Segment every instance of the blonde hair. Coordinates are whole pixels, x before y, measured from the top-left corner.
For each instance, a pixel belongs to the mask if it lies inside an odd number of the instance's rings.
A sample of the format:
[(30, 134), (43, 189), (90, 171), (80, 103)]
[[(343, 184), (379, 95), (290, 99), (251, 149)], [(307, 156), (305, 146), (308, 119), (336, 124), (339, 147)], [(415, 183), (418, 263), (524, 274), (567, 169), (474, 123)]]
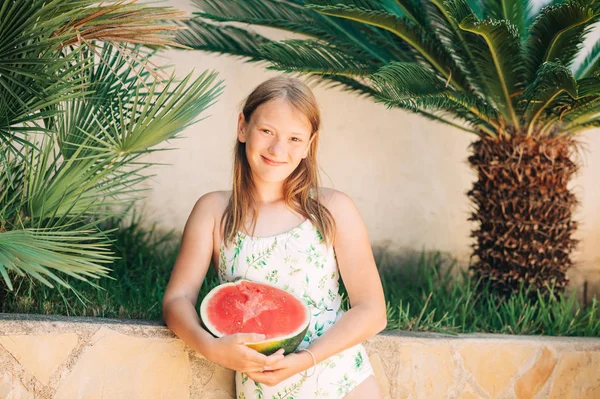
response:
[[(320, 112), (315, 98), (310, 88), (298, 79), (285, 76), (279, 76), (267, 80), (255, 88), (246, 99), (242, 112), (246, 122), (249, 122), (255, 110), (261, 105), (273, 99), (285, 99), (308, 118), (311, 126), (311, 139), (307, 155), (284, 182), (283, 191), (285, 204), (293, 210), (311, 221), (320, 233), (325, 243), (333, 245), (335, 234), (335, 223), (332, 215), (319, 201), (319, 179), (316, 155), (318, 146), (318, 138), (320, 127)], [(234, 151), (233, 185), (231, 197), (221, 220), (224, 240), (227, 246), (235, 242), (237, 231), (245, 230), (245, 221), (249, 210), (252, 210), (252, 232), (254, 232), (258, 215), (258, 209), (256, 205), (251, 171), (246, 155), (245, 144), (237, 140)]]

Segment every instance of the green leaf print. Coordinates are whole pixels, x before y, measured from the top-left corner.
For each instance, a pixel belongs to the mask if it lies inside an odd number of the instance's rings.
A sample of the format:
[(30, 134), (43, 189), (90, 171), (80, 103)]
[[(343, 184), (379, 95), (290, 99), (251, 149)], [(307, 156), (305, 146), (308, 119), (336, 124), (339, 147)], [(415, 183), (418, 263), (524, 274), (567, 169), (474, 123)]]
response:
[(270, 272), (269, 272), (265, 275), (265, 279), (270, 282), (274, 284), (276, 284), (278, 281), (278, 270), (274, 270)]
[(231, 274), (233, 275), (235, 271), (235, 268), (237, 264), (239, 253), (240, 255), (242, 244), (243, 246), (243, 241), (242, 237), (238, 234), (237, 239), (237, 241), (233, 249), (233, 255), (231, 261)]
[(246, 399), (245, 393), (244, 392), (240, 392), (238, 395), (238, 399)]
[(256, 387), (255, 391), (254, 391), (258, 399), (263, 399), (264, 397), (263, 388), (261, 384), (255, 381), (254, 382), (254, 383)]
[(321, 298), (318, 303), (311, 297), (305, 292), (302, 298), (305, 303), (310, 307), (312, 306), (314, 309), (319, 311), (315, 314), (314, 310), (311, 310), (312, 314), (313, 317), (317, 317), (324, 313), (324, 312), (332, 310), (333, 309), (328, 308), (324, 298)]
[(322, 234), (317, 230), (315, 229), (316, 236), (317, 240), (319, 243), (323, 243), (324, 242)]
[(321, 322), (321, 323), (317, 321), (314, 325), (314, 332), (318, 338), (320, 336), (323, 334), (324, 325), (325, 324)]
[(327, 359), (323, 362), (324, 366), (329, 368), (334, 369), (336, 367), (336, 363), (332, 360), (334, 359), (328, 358), (330, 359)]
[(354, 388), (355, 382), (354, 380), (350, 380), (347, 374), (344, 374), (344, 377), (337, 382), (338, 388), (338, 393), (346, 395), (347, 394)]
[(294, 399), (294, 396), (290, 396), (293, 395), (297, 395), (300, 391), (302, 387), (306, 380), (306, 376), (302, 376), (302, 378), (297, 382), (292, 384), (288, 387), (284, 388), (283, 391), (278, 391), (277, 394), (272, 396), (272, 399)]
[(320, 289), (324, 289), (326, 283), (328, 279), (328, 276), (326, 275), (319, 280), (318, 287)]
[(360, 370), (363, 364), (363, 358), (361, 352), (359, 351), (356, 356), (354, 360), (355, 360), (355, 364), (354, 365), (356, 370)]
[(272, 254), (277, 245), (277, 238), (275, 238), (273, 244), (268, 248), (255, 254), (254, 253), (246, 257), (247, 268), (244, 277), (245, 279), (250, 268), (254, 268), (255, 270), (259, 270), (259, 268), (266, 266), (266, 261)]
[(247, 375), (245, 373), (241, 373), (241, 378), (242, 384), (245, 384), (248, 380), (249, 379)]
[(306, 259), (307, 263), (313, 263), (315, 267), (319, 268), (320, 269), (324, 269), (325, 265), (323, 254), (318, 251), (314, 246), (313, 244), (310, 244), (310, 247), (308, 251), (302, 253), (304, 253), (308, 255)]
[(328, 297), (330, 301), (334, 301), (338, 294), (333, 292), (330, 288), (328, 291)]

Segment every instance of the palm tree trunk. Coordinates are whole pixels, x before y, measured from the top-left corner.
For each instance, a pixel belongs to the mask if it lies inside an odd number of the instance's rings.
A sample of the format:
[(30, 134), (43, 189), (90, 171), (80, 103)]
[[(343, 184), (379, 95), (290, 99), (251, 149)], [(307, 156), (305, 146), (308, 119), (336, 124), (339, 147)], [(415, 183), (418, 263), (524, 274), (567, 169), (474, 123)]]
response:
[(476, 259), (469, 267), (474, 278), (490, 284), (491, 290), (504, 296), (518, 292), (520, 284), (532, 289), (531, 296), (536, 297), (535, 289), (539, 289), (544, 296), (553, 288), (554, 293), (563, 292), (568, 283), (566, 273), (573, 263), (570, 256), (578, 241), (571, 237), (578, 224), (572, 220), (573, 209), (579, 203), (567, 186), (579, 166), (571, 160), (579, 143), (570, 137), (556, 138), (513, 137), (498, 139), (484, 138), (471, 144), (472, 154), (468, 160), (477, 173), (478, 179), (468, 194), (475, 207), (469, 219), (477, 222), (478, 229), (473, 230), (471, 236), (476, 239), (472, 256)]

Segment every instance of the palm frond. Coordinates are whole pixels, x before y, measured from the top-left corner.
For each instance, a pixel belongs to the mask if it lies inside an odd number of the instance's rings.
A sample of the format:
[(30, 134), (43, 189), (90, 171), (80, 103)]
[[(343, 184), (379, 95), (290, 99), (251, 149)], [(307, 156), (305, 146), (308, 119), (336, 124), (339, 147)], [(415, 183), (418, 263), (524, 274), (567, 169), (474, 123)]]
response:
[(593, 8), (581, 6), (574, 1), (562, 4), (544, 7), (530, 28), (530, 33), (525, 45), (525, 49), (528, 80), (533, 80), (540, 65), (547, 61), (553, 61), (558, 58), (562, 64), (570, 67), (575, 57), (580, 50), (584, 39), (594, 22), (598, 19), (598, 15)]
[(0, 12), (4, 16), (0, 21), (0, 96), (1, 100), (0, 115), (0, 136), (9, 137), (14, 134), (16, 126), (44, 118), (52, 114), (51, 105), (74, 91), (73, 84), (67, 83), (70, 79), (70, 71), (63, 71), (64, 59), (52, 50), (59, 45), (61, 38), (53, 36), (54, 29), (62, 20), (54, 15), (55, 9), (60, 5), (57, 0), (46, 3), (40, 0), (27, 0), (18, 2), (4, 2)]
[(239, 22), (272, 27), (306, 35), (335, 45), (381, 62), (386, 62), (392, 59), (390, 53), (398, 54), (398, 49), (391, 46), (389, 41), (379, 42), (377, 46), (369, 45), (370, 36), (363, 33), (364, 25), (345, 20), (329, 17), (303, 7), (296, 2), (281, 0), (241, 0), (224, 2), (212, 0), (195, 0), (195, 4), (204, 11), (193, 14), (212, 20), (222, 22)]
[(321, 75), (316, 74), (314, 75), (310, 74), (306, 76), (306, 82), (311, 84), (315, 87), (320, 86), (328, 88), (338, 88), (342, 90), (354, 93), (360, 96), (373, 97), (375, 96), (375, 91), (367, 84), (350, 77), (338, 75), (329, 75), (325, 74)]
[(521, 38), (526, 37), (528, 27), (527, 23), (530, 18), (533, 6), (530, 0), (487, 0), (485, 4), (483, 19), (502, 20), (508, 20), (511, 24), (515, 26)]
[(317, 13), (291, 2), (276, 0), (257, 0), (229, 1), (225, 2), (214, 0), (192, 0), (202, 11), (193, 13), (193, 15), (219, 22), (238, 22), (259, 25), (264, 25), (280, 29), (322, 38), (326, 37), (330, 40), (335, 40), (327, 26), (322, 26), (324, 21)]
[[(111, 123), (104, 120), (107, 114), (119, 114), (121, 104), (132, 102), (138, 85), (147, 86), (151, 76), (148, 58), (155, 52), (142, 55), (139, 47), (126, 53), (116, 45), (109, 43), (91, 49), (84, 45), (81, 52), (89, 64), (82, 72), (82, 79), (88, 86), (82, 96), (59, 102), (57, 109), (60, 113), (54, 118), (58, 135), (58, 144), (64, 157), (69, 158), (79, 145), (85, 141), (87, 135), (97, 136), (102, 131), (101, 127)], [(136, 115), (131, 115), (130, 108), (125, 107), (120, 118), (128, 120)], [(163, 68), (155, 68), (154, 77), (159, 78), (157, 70), (161, 72)]]
[(371, 0), (359, 0), (346, 2), (338, 5), (334, 0), (311, 0), (306, 2), (306, 7), (313, 9), (323, 14), (348, 19), (388, 30), (408, 43), (419, 55), (423, 63), (429, 64), (443, 76), (458, 90), (466, 90), (467, 83), (463, 74), (456, 65), (449, 52), (440, 44), (435, 35), (411, 20), (404, 13), (398, 15), (389, 11), (379, 3)]
[(15, 142), (35, 148), (34, 144), (20, 137), (10, 138), (24, 129), (42, 131), (47, 129), (37, 126), (39, 120), (51, 123), (57, 112), (56, 103), (78, 97), (85, 91), (85, 83), (77, 79), (86, 63), (80, 55), (81, 48), (65, 48), (76, 43), (94, 46), (93, 40), (106, 40), (116, 42), (139, 42), (149, 45), (178, 45), (168, 37), (175, 28), (167, 18), (179, 19), (183, 14), (169, 7), (153, 8), (124, 1), (103, 6), (92, 0), (67, 1), (63, 0), (24, 0), (4, 2), (0, 11), (4, 17), (0, 21), (0, 140), (8, 145), (7, 149), (19, 155)]
[(141, 4), (135, 4), (137, 0), (129, 1), (119, 1), (115, 3), (95, 5), (96, 1), (81, 1), (82, 7), (74, 7), (68, 12), (62, 12), (58, 15), (66, 22), (55, 32), (55, 36), (67, 36), (71, 38), (61, 41), (61, 47), (66, 47), (76, 44), (80, 44), (84, 41), (90, 42), (96, 40), (114, 42), (140, 44), (155, 46), (165, 46), (182, 47), (173, 38), (173, 32), (181, 29), (172, 22), (184, 19), (186, 13), (170, 7), (151, 7)]
[(333, 46), (317, 40), (287, 40), (263, 45), (260, 50), (274, 65), (268, 68), (287, 71), (348, 76), (356, 76), (367, 75), (373, 73), (377, 70), (378, 66), (367, 63), (364, 59), (351, 57), (352, 55), (338, 49)]
[(92, 92), (84, 97), (62, 102), (59, 107), (62, 112), (56, 117), (60, 149), (67, 159), (78, 148), (80, 143), (88, 141), (84, 154), (94, 154), (103, 153), (107, 156), (115, 156), (145, 151), (149, 148), (165, 140), (176, 138), (177, 133), (189, 125), (195, 117), (211, 105), (222, 90), (221, 82), (215, 83), (216, 74), (205, 72), (191, 83), (191, 73), (179, 83), (175, 83), (173, 76), (165, 81), (155, 76), (152, 80), (149, 71), (138, 62), (131, 62), (111, 45), (107, 45), (99, 56), (101, 62), (96, 62), (97, 66), (84, 76)]
[(600, 76), (594, 76), (592, 77), (588, 77), (582, 78), (577, 80), (578, 94), (577, 99), (592, 96), (600, 96)]
[(570, 105), (560, 116), (560, 121), (562, 121), (562, 129), (570, 129), (579, 127), (589, 121), (599, 116), (598, 108), (600, 110), (600, 95), (595, 96), (591, 96), (579, 99)]
[[(497, 137), (496, 129), (482, 120), (473, 116), (473, 114), (465, 110), (463, 106), (442, 94), (440, 95), (435, 95), (398, 100), (376, 97), (376, 101), (384, 104), (390, 107), (401, 108), (425, 116), (429, 115), (430, 119), (441, 120), (448, 123), (447, 117), (460, 119), (475, 129), (470, 130), (478, 135), (488, 135), (492, 137)], [(462, 127), (463, 131), (466, 128)]]
[(445, 82), (436, 74), (418, 63), (411, 63), (395, 62), (381, 68), (373, 77), (378, 94), (397, 96), (406, 96), (437, 93), (446, 90)]
[(383, 1), (382, 4), (388, 11), (398, 15), (404, 15), (412, 21), (424, 27), (427, 27), (431, 25), (431, 20), (426, 8), (420, 0), (394, 0), (392, 1)]
[(465, 33), (458, 25), (462, 20), (469, 17), (477, 21), (477, 17), (469, 5), (466, 0), (432, 0), (429, 6), (431, 17), (435, 24), (432, 26), (440, 41), (453, 51), (453, 57), (456, 61), (458, 67), (464, 72), (465, 77), (469, 84), (469, 91), (482, 97), (486, 95), (485, 86), (481, 81), (482, 75), (478, 69), (478, 65), (474, 60), (475, 56), (466, 43)]
[(522, 98), (524, 107), (522, 112), (528, 124), (527, 132), (527, 136), (530, 137), (536, 124), (542, 113), (552, 102), (557, 96), (564, 92), (574, 99), (578, 97), (577, 88), (577, 84), (571, 72), (568, 68), (558, 61), (556, 62), (545, 62), (539, 69), (535, 80), (526, 88)]
[(513, 104), (512, 95), (522, 88), (524, 81), (524, 65), (519, 36), (514, 26), (506, 21), (495, 21), (491, 20), (477, 21), (471, 18), (465, 18), (459, 25), (461, 29), (471, 33), (468, 44), (479, 65), (478, 71), (483, 74), (488, 94), (506, 120), (510, 120), (518, 131), (520, 124)]
[(192, 81), (192, 72), (179, 82), (176, 82), (174, 76), (164, 83), (164, 89), (159, 90), (158, 84), (163, 82), (154, 81), (146, 94), (138, 84), (135, 90), (135, 95), (127, 106), (122, 105), (120, 115), (124, 114), (124, 108), (132, 107), (128, 111), (133, 116), (128, 120), (124, 120), (118, 115), (110, 119), (114, 122), (110, 127), (117, 135), (112, 137), (117, 143), (116, 151), (127, 154), (141, 152), (166, 140), (177, 138), (178, 133), (193, 123), (196, 116), (212, 105), (223, 90), (222, 81), (216, 82), (217, 73), (205, 70), (199, 77)]
[(218, 26), (207, 23), (197, 19), (187, 21), (183, 22), (188, 28), (177, 33), (176, 40), (181, 43), (193, 49), (203, 50), (247, 58), (251, 62), (255, 62), (264, 61), (259, 50), (261, 45), (271, 42), (270, 40), (261, 35), (232, 26)]
[(590, 51), (585, 58), (581, 63), (577, 69), (574, 76), (578, 79), (585, 78), (593, 75), (598, 76), (600, 75), (600, 42), (596, 42), (593, 46)]
[(477, 18), (478, 19), (484, 19), (484, 0), (466, 0), (470, 9), (472, 10)]
[(372, 76), (377, 99), (389, 106), (398, 106), (412, 110), (416, 109), (431, 110), (438, 106), (459, 118), (465, 119), (471, 123), (490, 123), (496, 116), (496, 111), (475, 96), (465, 93), (457, 92), (447, 88), (443, 81), (436, 75), (419, 64), (413, 63), (393, 63), (382, 68)]
[(24, 187), (23, 182), (25, 178), (25, 162), (20, 162), (20, 159), (13, 159), (15, 156), (12, 151), (8, 151), (4, 143), (0, 147), (0, 232), (5, 231), (11, 227), (6, 225), (12, 220), (16, 218), (21, 208), (24, 195)]
[(97, 279), (101, 277), (107, 277), (110, 269), (101, 265), (111, 263), (116, 259), (109, 249), (109, 243), (101, 232), (94, 230), (81, 229), (72, 231), (62, 231), (58, 229), (45, 229), (27, 228), (0, 232), (0, 273), (9, 289), (13, 289), (8, 272), (12, 272), (22, 276), (27, 273), (42, 283), (52, 288), (52, 281), (70, 289), (73, 287), (54, 272), (63, 273), (79, 280), (86, 281), (95, 286), (88, 278)]

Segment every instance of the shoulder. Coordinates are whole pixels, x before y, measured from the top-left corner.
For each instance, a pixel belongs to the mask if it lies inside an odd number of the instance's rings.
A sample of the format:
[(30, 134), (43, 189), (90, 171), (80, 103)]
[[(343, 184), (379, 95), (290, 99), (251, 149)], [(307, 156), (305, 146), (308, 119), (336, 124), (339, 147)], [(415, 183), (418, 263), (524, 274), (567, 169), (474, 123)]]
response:
[(231, 196), (231, 191), (212, 191), (214, 192), (209, 192), (201, 196), (196, 202), (192, 211), (192, 216), (202, 218), (213, 218), (213, 220), (220, 220), (221, 215), (223, 214)]
[(350, 196), (340, 191), (328, 188), (320, 188), (318, 192), (319, 194), (319, 202), (326, 207), (334, 219), (335, 227), (335, 233), (334, 246), (337, 251), (345, 251), (354, 246), (358, 242), (369, 242), (366, 226), (358, 209), (354, 202)]
[(222, 207), (225, 208), (231, 196), (232, 191), (225, 191), (214, 191), (206, 193), (197, 200), (197, 204), (213, 208), (218, 208)]
[(350, 212), (353, 213), (356, 211), (356, 207), (351, 197), (340, 191), (331, 188), (319, 187), (318, 192), (318, 199), (321, 204), (326, 207), (335, 219), (342, 217)]

